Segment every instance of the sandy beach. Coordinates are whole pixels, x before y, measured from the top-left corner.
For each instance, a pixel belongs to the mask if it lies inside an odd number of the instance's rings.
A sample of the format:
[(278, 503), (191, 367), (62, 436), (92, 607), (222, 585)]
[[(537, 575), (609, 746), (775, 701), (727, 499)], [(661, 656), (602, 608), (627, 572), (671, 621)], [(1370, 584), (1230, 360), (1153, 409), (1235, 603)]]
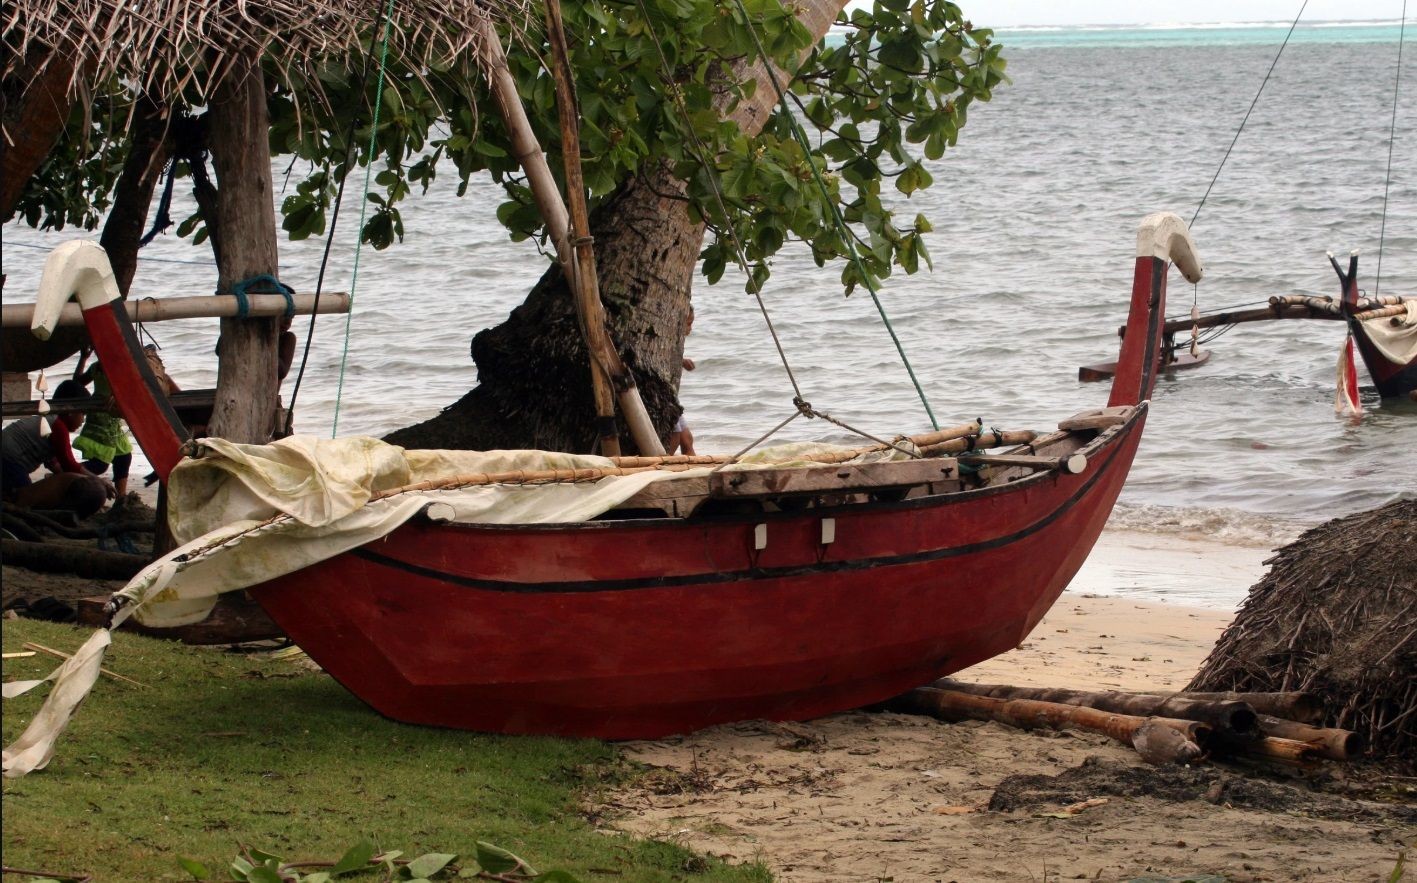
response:
[[(1417, 842), (1412, 812), (1351, 799), (1350, 772), (1333, 764), (1308, 773), (1205, 765), (1194, 768), (1149, 768), (1129, 749), (1102, 736), (1078, 732), (1022, 732), (989, 722), (948, 724), (916, 716), (853, 712), (801, 723), (753, 722), (723, 726), (677, 739), (625, 744), (627, 756), (652, 768), (646, 784), (613, 794), (603, 812), (610, 830), (666, 839), (737, 861), (762, 861), (783, 881), (992, 881), (1103, 880), (1350, 881), (1388, 879), (1401, 849)], [(1019, 649), (960, 673), (959, 678), (979, 682), (1084, 688), (1167, 691), (1183, 688), (1232, 616), (1226, 608), (1135, 600), (1147, 590), (1196, 579), (1200, 597), (1224, 598), (1236, 578), (1248, 585), (1261, 577), (1267, 549), (1143, 534), (1108, 533), (1073, 586)]]

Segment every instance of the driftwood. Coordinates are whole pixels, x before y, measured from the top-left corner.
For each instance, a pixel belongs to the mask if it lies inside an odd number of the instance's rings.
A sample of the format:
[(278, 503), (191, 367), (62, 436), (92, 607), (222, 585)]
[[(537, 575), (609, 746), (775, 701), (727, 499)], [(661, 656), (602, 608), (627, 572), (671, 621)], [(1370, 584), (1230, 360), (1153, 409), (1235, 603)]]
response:
[(1153, 764), (1194, 762), (1204, 757), (1212, 736), (1212, 729), (1206, 724), (1195, 721), (1121, 714), (1080, 706), (1026, 699), (1003, 699), (932, 687), (922, 687), (888, 701), (887, 710), (926, 714), (950, 721), (970, 719), (995, 721), (1022, 728), (1081, 728), (1101, 733), (1135, 748), (1144, 759)]
[(1172, 695), (1181, 698), (1208, 701), (1243, 701), (1260, 714), (1311, 724), (1319, 722), (1324, 716), (1323, 703), (1316, 695), (1299, 691), (1277, 692), (1207, 692), (1183, 691)]
[(932, 685), (940, 688), (999, 699), (1028, 699), (1073, 706), (1087, 707), (1103, 711), (1143, 717), (1175, 718), (1203, 722), (1220, 732), (1232, 736), (1258, 735), (1258, 724), (1256, 711), (1246, 702), (1234, 699), (1208, 700), (1149, 694), (1139, 694), (1111, 691), (1087, 691), (1058, 688), (1039, 688), (965, 683), (943, 678)]
[(0, 550), (5, 564), (19, 566), (42, 572), (71, 573), (85, 578), (116, 580), (129, 580), (150, 562), (146, 556), (104, 551), (77, 546), (4, 539), (0, 541)]
[(1357, 758), (1362, 753), (1365, 743), (1362, 735), (1348, 730), (1316, 727), (1307, 724), (1261, 714), (1259, 718), (1259, 727), (1264, 736), (1300, 742), (1313, 747), (1320, 756), (1330, 759), (1343, 761)]

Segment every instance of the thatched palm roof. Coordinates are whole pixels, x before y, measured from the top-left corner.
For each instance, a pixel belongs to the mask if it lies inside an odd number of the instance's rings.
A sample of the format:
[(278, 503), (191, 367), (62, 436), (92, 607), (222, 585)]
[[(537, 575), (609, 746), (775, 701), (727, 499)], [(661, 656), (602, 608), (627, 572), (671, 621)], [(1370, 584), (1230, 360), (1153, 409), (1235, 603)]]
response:
[[(75, 64), (70, 89), (107, 81), (114, 76), (153, 95), (172, 97), (184, 92), (204, 99), (235, 57), (257, 50), (276, 63), (277, 75), (318, 88), (321, 68), (357, 64), (381, 33), (387, 0), (9, 0), (3, 19), (4, 77), (28, 80), (53, 61)], [(517, 23), (527, 21), (526, 0), (393, 0), (390, 54), (411, 66), (454, 59), (478, 48), (478, 24), (492, 18)]]

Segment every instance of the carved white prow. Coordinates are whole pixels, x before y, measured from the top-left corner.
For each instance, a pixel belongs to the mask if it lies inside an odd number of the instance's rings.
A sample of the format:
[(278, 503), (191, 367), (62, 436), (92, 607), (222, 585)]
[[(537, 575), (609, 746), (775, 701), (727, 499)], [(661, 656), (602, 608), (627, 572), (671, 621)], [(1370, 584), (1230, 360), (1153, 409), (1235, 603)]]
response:
[(105, 250), (93, 242), (82, 240), (73, 240), (61, 244), (52, 251), (44, 265), (31, 324), (32, 332), (42, 340), (48, 340), (58, 323), (63, 307), (75, 296), (83, 310), (106, 304), (122, 296)]
[(1148, 216), (1143, 220), (1138, 231), (1137, 257), (1155, 257), (1174, 264), (1188, 281), (1196, 284), (1203, 276), (1203, 266), (1185, 222), (1176, 214), (1169, 212), (1159, 212)]

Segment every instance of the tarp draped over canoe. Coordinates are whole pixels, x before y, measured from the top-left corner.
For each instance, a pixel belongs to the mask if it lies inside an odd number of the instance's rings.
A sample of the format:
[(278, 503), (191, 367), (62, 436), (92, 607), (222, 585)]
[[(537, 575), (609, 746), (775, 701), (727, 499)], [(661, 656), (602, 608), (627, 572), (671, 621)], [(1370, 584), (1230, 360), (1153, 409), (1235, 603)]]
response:
[(1397, 365), (1405, 365), (1417, 358), (1417, 298), (1406, 301), (1406, 314), (1395, 317), (1384, 317), (1363, 322), (1363, 328), (1376, 349), (1387, 359)]
[[(119, 594), (130, 602), (119, 610), (112, 627), (134, 614), (146, 625), (164, 627), (192, 624), (206, 617), (222, 592), (242, 589), (303, 568), (385, 536), (434, 502), (444, 505), (449, 520), (468, 523), (533, 524), (580, 522), (602, 515), (657, 480), (708, 475), (713, 467), (607, 476), (593, 481), (491, 484), (387, 493), (423, 482), (437, 483), (458, 476), (554, 470), (613, 469), (615, 462), (603, 457), (525, 450), (480, 452), (407, 450), (365, 436), (330, 440), (296, 435), (267, 445), (237, 444), (218, 439), (201, 439), (202, 456), (182, 461), (169, 478), (169, 522), (180, 547), (142, 570)], [(55, 742), (97, 678), (111, 632), (102, 629), (48, 679), (5, 684), (4, 698), (11, 698), (50, 680), (56, 682), (50, 697), (22, 736), (4, 751), (4, 776), (18, 777), (49, 763)], [(722, 468), (739, 470), (796, 466), (832, 467), (805, 458), (849, 449), (820, 443), (793, 443), (762, 449)], [(844, 462), (856, 464), (905, 458), (906, 442), (900, 448), (865, 452)]]

